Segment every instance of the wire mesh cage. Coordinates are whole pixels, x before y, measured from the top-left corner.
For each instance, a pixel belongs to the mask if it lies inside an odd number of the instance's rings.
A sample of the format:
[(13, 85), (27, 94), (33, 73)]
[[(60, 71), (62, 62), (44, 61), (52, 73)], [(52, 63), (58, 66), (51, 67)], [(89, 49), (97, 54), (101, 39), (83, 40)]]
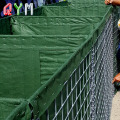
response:
[(41, 117), (41, 119), (52, 120), (98, 120), (109, 119), (110, 115), (111, 106), (112, 98), (114, 94), (114, 88), (111, 82), (113, 78), (114, 73), (116, 73), (117, 68), (114, 64), (115, 53), (116, 49), (114, 49), (114, 45), (115, 46), (117, 47), (118, 43), (118, 35), (117, 22), (117, 18), (115, 14), (111, 14), (109, 18), (106, 21), (106, 23), (103, 30), (102, 31), (98, 36), (96, 41), (92, 48), (86, 56), (80, 63), (79, 65), (73, 72), (70, 76), (68, 81), (66, 81), (63, 88), (58, 96), (47, 110)]

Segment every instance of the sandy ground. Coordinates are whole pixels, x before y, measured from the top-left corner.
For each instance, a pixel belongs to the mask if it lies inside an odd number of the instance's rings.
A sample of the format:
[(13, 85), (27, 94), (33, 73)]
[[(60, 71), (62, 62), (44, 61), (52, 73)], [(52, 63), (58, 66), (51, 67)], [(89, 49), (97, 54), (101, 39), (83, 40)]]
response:
[(118, 91), (114, 97), (112, 103), (111, 115), (110, 120), (120, 120), (120, 91)]

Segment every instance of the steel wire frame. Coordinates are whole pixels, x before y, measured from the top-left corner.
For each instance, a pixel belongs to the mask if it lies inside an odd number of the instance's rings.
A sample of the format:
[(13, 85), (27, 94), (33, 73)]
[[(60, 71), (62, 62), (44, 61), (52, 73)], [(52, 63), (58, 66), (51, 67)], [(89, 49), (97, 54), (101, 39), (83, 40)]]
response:
[[(114, 71), (116, 72), (116, 64), (114, 64), (115, 58), (114, 52), (116, 49), (112, 48), (116, 46), (118, 42), (113, 42), (114, 40), (118, 41), (118, 37), (117, 32), (118, 30), (116, 25), (115, 25), (117, 21), (114, 14), (111, 14), (108, 20), (106, 20), (106, 24), (103, 30), (99, 36), (98, 37), (96, 42), (85, 58), (80, 63), (78, 67), (73, 72), (70, 76), (69, 80), (64, 83), (64, 88), (48, 109), (46, 112), (46, 120), (109, 120), (111, 107), (112, 98), (114, 93), (114, 88), (111, 82), (112, 82)], [(115, 35), (117, 37), (114, 39)], [(54, 115), (53, 113), (54, 110)]]

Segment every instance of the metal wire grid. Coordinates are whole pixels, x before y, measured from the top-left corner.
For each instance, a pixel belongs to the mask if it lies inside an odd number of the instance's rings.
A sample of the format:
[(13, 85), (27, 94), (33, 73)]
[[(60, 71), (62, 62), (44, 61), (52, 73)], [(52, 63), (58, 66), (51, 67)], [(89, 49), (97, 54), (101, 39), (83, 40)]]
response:
[(111, 83), (111, 82), (113, 78), (113, 25), (112, 21), (113, 21), (112, 15), (111, 15), (105, 26), (105, 27), (101, 34), (98, 38), (98, 39), (93, 48), (93, 54), (94, 56), (93, 61), (94, 59), (93, 66), (92, 64), (94, 70), (92, 84), (95, 85), (91, 87), (92, 94), (94, 99), (92, 99), (93, 106), (92, 109), (94, 109), (90, 112), (92, 112), (92, 119), (95, 120), (109, 120), (111, 106), (113, 91), (113, 87)]
[(46, 112), (45, 118), (43, 119), (50, 120), (101, 120), (108, 120), (110, 116), (111, 104), (114, 91), (113, 84), (112, 86), (111, 82), (113, 78), (113, 69), (114, 71), (113, 64), (113, 52), (114, 54), (113, 43), (114, 31), (118, 29), (115, 28), (113, 29), (114, 22), (118, 20), (114, 20), (114, 14), (113, 16), (111, 15), (109, 19), (106, 22), (104, 29), (99, 36), (98, 35), (97, 41), (93, 47), (83, 61), (81, 61), (78, 67), (73, 72), (70, 77), (68, 81), (65, 82), (63, 90), (61, 92), (51, 105)]
[[(119, 41), (120, 33), (118, 30), (117, 24), (118, 22), (118, 17), (120, 17), (115, 14), (113, 14), (114, 19), (113, 24), (114, 28), (113, 26), (113, 37), (114, 41), (113, 39), (114, 45), (113, 43), (114, 48), (113, 46), (114, 54), (114, 59), (113, 57), (114, 62), (113, 67), (114, 65), (114, 77), (119, 71), (120, 73), (120, 64), (119, 66), (118, 62), (116, 58), (116, 55), (118, 48)], [(120, 13), (119, 14), (120, 16)], [(117, 68), (117, 69), (116, 70), (116, 68)]]
[[(45, 111), (47, 112), (47, 120), (51, 119), (54, 120), (75, 120), (82, 119), (87, 120), (85, 119), (90, 119), (90, 78), (91, 56), (91, 50), (88, 55), (85, 58), (80, 64), (78, 68), (74, 70), (70, 77), (70, 78), (64, 85), (64, 87), (59, 96), (55, 99), (54, 104), (54, 108), (51, 110), (55, 112), (54, 113), (53, 118), (51, 117), (50, 112), (49, 110)], [(62, 101), (59, 103), (57, 103), (57, 101)]]

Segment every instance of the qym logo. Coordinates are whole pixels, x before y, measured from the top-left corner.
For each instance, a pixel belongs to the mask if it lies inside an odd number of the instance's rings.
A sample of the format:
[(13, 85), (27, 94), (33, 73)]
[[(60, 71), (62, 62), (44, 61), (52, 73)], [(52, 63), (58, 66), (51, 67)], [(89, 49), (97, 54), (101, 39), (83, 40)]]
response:
[[(8, 16), (12, 15), (11, 11), (12, 13), (12, 5), (13, 4), (9, 3), (5, 6), (4, 5), (3, 12), (3, 13), (6, 17), (8, 14)], [(25, 15), (27, 15), (27, 10), (30, 9), (31, 11), (31, 15), (33, 15), (33, 3), (27, 4), (29, 3), (25, 3)], [(21, 2), (19, 6), (18, 7), (16, 3), (14, 3), (14, 6), (17, 10), (17, 15), (21, 14), (20, 13), (20, 9), (22, 8), (23, 4)], [(8, 8), (9, 8), (9, 9), (8, 10)]]

